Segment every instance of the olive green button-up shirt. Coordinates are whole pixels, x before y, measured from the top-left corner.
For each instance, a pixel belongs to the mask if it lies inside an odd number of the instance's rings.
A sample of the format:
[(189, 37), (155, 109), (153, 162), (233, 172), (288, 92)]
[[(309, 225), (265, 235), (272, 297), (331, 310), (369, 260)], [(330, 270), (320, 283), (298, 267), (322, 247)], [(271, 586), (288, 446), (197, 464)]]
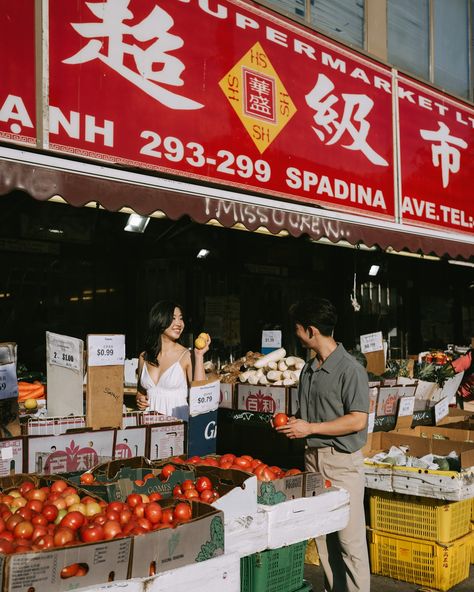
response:
[[(369, 390), (367, 373), (363, 366), (339, 343), (336, 348), (320, 366), (316, 358), (308, 362), (303, 368), (300, 376), (298, 396), (300, 408), (298, 416), (313, 424), (333, 420), (354, 411), (368, 413), (369, 409)], [(307, 445), (315, 448), (330, 446), (342, 452), (355, 452), (365, 445), (367, 438), (367, 427), (364, 430), (341, 436), (311, 436), (307, 438)]]

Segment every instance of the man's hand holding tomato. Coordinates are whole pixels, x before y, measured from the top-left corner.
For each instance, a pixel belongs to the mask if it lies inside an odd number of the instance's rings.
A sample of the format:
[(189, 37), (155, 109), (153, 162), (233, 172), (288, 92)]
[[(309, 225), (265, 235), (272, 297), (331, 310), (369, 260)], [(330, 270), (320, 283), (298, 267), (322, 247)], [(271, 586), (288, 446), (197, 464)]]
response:
[(302, 419), (298, 419), (294, 417), (290, 417), (287, 424), (279, 427), (275, 427), (276, 430), (291, 439), (301, 438), (305, 438), (313, 433), (312, 424)]

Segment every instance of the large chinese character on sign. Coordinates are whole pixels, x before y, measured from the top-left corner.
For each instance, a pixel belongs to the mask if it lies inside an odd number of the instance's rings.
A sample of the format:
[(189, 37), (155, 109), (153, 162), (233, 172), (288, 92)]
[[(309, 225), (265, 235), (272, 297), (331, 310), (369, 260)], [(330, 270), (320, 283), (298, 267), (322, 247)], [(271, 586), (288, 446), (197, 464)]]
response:
[[(129, 8), (130, 0), (108, 0), (98, 3), (87, 2), (88, 8), (99, 21), (72, 24), (73, 28), (87, 41), (86, 45), (74, 55), (64, 60), (65, 64), (78, 64), (98, 59), (141, 90), (166, 106), (175, 109), (198, 109), (204, 105), (171, 91), (166, 87), (183, 86), (184, 82), (181, 77), (185, 64), (172, 53), (185, 45), (182, 38), (169, 32), (174, 26), (173, 17), (157, 5), (150, 3), (150, 11), (141, 21), (131, 25), (124, 22), (134, 18), (134, 14)], [(132, 64), (128, 65), (128, 58), (132, 59)]]
[(474, 182), (474, 160), (472, 156), (474, 148), (474, 108), (461, 102), (401, 76), (398, 86), (398, 98), (400, 125), (401, 185), (401, 214), (403, 223), (428, 226), (472, 234), (474, 230), (474, 215), (472, 186)]
[[(367, 119), (374, 105), (374, 101), (366, 94), (353, 94), (343, 93), (339, 99), (334, 92), (335, 86), (326, 75), (320, 74), (314, 87), (306, 97), (306, 102), (315, 112), (313, 130), (321, 141), (329, 146), (340, 142), (343, 147), (349, 150), (359, 151), (372, 163), (379, 166), (388, 166), (388, 162), (369, 145), (368, 138), (371, 126)], [(342, 103), (343, 107), (339, 112), (336, 105)], [(347, 137), (349, 143), (345, 143), (344, 137)]]

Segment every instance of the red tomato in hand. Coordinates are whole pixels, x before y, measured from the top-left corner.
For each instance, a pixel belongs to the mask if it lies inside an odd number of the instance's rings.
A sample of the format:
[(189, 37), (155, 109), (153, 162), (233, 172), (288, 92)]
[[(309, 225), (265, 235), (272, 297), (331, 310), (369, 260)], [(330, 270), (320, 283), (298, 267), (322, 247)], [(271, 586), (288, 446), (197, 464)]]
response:
[(287, 424), (289, 419), (287, 415), (284, 413), (277, 413), (273, 418), (273, 425), (274, 427), (278, 427), (283, 426)]

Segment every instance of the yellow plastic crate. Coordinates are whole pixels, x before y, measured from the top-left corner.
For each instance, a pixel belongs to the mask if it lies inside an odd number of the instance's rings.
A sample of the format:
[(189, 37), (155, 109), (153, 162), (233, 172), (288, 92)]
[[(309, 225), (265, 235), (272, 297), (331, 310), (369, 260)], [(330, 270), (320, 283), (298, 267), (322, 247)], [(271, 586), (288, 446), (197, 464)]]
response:
[(471, 549), (471, 553), (470, 560), (471, 564), (474, 564), (474, 523), (471, 523), (471, 532), (470, 539)]
[(448, 502), (441, 500), (377, 491), (370, 494), (370, 525), (372, 529), (419, 539), (424, 539), (441, 543), (449, 543), (469, 533), (471, 521), (471, 499), (454, 502)]
[(372, 573), (436, 589), (445, 592), (455, 585), (469, 577), (471, 555), (470, 534), (463, 537), (451, 543), (440, 545), (433, 542), (369, 530), (369, 547)]
[(474, 498), (472, 498), (471, 516), (471, 521), (474, 522)]

